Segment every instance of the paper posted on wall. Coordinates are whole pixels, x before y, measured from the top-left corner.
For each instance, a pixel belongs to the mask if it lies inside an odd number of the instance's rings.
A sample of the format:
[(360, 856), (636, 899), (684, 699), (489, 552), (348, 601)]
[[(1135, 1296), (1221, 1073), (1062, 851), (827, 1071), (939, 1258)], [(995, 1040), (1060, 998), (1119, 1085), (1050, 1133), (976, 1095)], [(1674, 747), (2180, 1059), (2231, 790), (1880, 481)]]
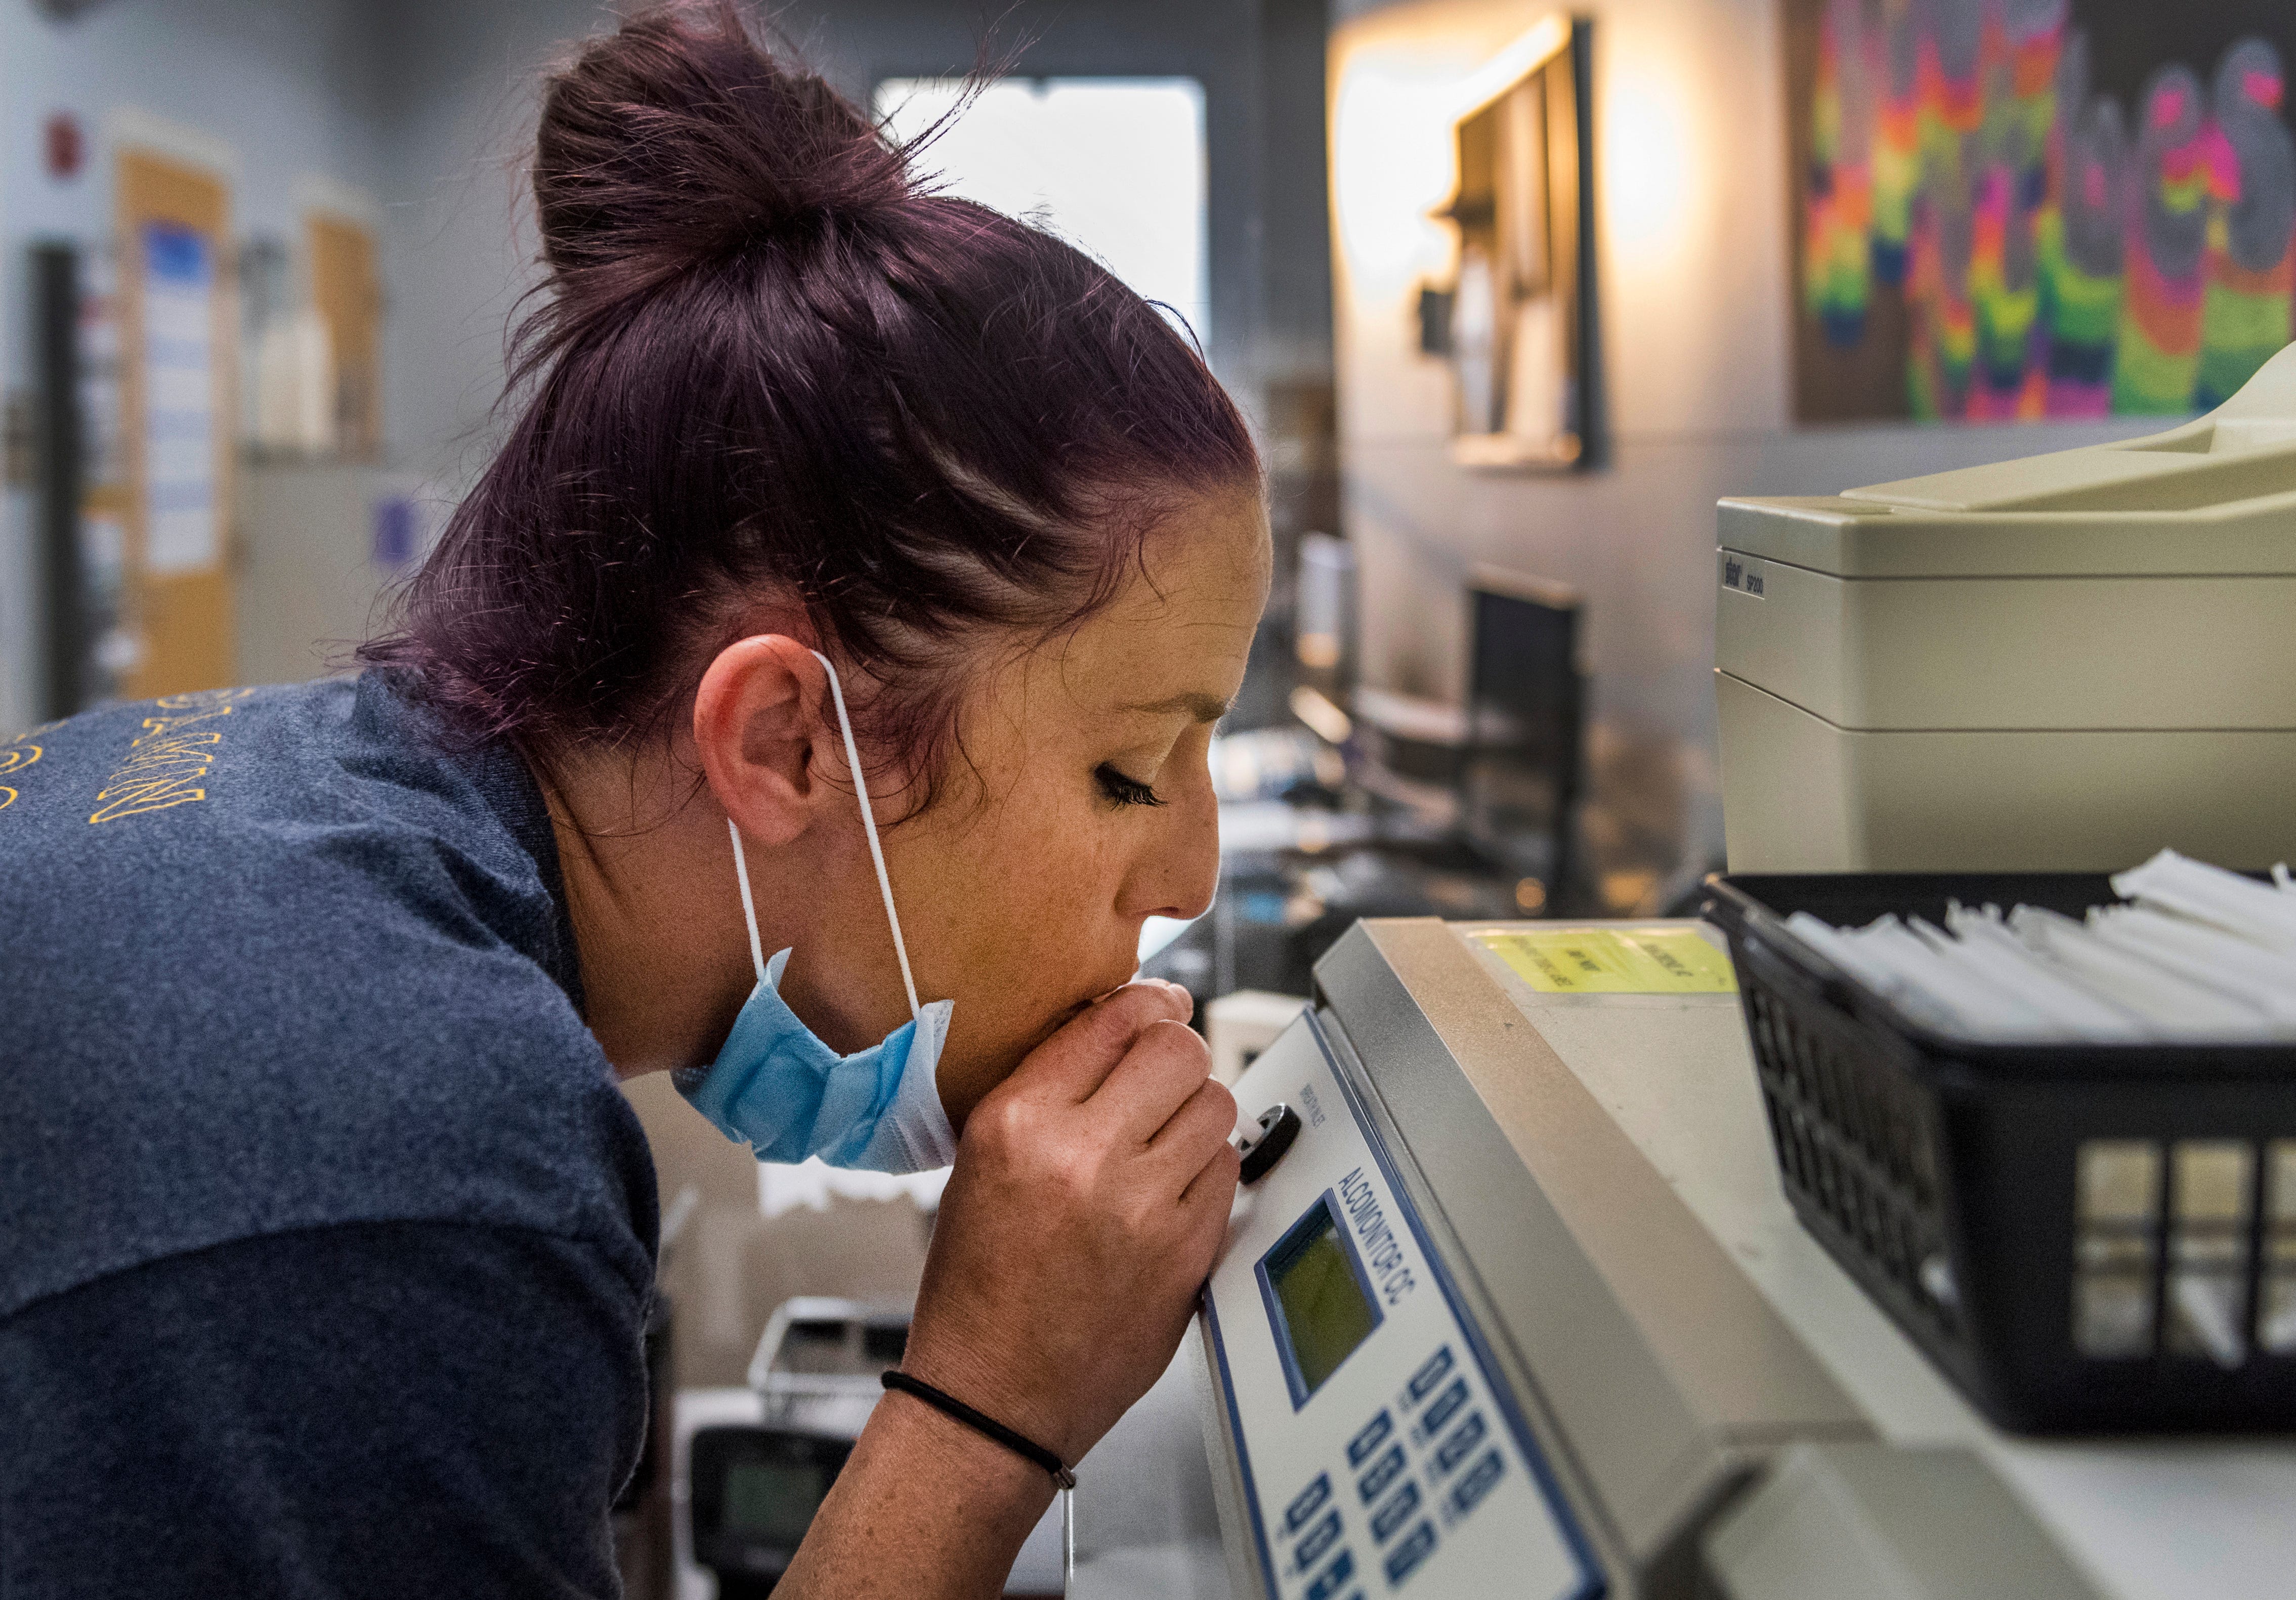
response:
[(152, 222), (143, 228), (141, 304), (145, 570), (160, 575), (206, 570), (220, 564), (221, 548), (217, 505), (213, 344), (215, 266), (212, 241), (203, 233), (170, 223)]

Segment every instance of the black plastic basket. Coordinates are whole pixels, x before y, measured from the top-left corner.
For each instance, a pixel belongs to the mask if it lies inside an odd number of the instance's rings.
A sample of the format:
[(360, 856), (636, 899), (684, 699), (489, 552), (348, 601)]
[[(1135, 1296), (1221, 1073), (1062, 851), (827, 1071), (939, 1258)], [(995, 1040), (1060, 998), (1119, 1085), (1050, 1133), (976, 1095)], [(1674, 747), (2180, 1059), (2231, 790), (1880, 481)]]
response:
[(1992, 1421), (2020, 1432), (2296, 1430), (2296, 1046), (1985, 1045), (1948, 1037), (1916, 1023), (1785, 930), (1785, 918), (1803, 910), (1837, 926), (1859, 926), (1890, 912), (1941, 921), (1948, 903), (2038, 906), (2073, 915), (2118, 898), (2103, 875), (2054, 874), (1731, 875), (1713, 881), (1703, 910), (1727, 935), (1784, 1187), (1801, 1222)]

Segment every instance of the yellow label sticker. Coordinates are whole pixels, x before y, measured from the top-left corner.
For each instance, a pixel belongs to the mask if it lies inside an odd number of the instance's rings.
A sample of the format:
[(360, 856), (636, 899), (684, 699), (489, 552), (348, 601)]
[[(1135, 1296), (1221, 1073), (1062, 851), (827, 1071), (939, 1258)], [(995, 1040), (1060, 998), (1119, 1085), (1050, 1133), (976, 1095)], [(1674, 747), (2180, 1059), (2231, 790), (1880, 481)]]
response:
[(1732, 993), (1736, 988), (1729, 958), (1692, 928), (1642, 929), (1558, 927), (1474, 935), (1536, 990), (1551, 993)]

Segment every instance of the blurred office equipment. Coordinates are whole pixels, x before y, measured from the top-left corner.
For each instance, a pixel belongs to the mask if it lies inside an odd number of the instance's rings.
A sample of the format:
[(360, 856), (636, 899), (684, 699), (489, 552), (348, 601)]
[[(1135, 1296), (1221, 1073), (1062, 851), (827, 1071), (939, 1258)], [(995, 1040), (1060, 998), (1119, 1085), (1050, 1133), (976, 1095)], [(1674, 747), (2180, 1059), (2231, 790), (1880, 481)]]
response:
[(308, 253), (299, 255), (277, 238), (251, 239), (242, 250), (242, 323), (248, 350), (247, 416), (242, 420), (247, 441), (259, 455), (325, 455), (334, 451), (336, 437), (334, 353), (331, 328), (297, 280), (308, 275)]
[(1301, 535), (1298, 556), (1294, 610), (1294, 645), (1300, 681), (1333, 699), (1343, 699), (1354, 682), (1356, 661), (1355, 556), (1349, 542), (1327, 533), (1313, 532)]
[(1577, 807), (1581, 789), (1587, 678), (1579, 656), (1582, 600), (1566, 586), (1484, 567), (1474, 573), (1468, 593), (1472, 610), (1465, 743), (1459, 782), (1461, 831), (1472, 848), (1518, 880), (1517, 905), (1527, 912), (1538, 909), (1556, 887), (1571, 882)]
[(790, 1428), (720, 1425), (697, 1432), (691, 1444), (693, 1538), (697, 1563), (715, 1577), (720, 1600), (742, 1600), (768, 1594), (791, 1561), (853, 1447), (849, 1439)]
[(767, 1594), (785, 1570), (882, 1392), (878, 1374), (900, 1362), (910, 1321), (906, 1307), (879, 1307), (824, 1297), (800, 1297), (783, 1303), (769, 1321), (753, 1359), (749, 1380), (758, 1402), (758, 1420), (703, 1427), (688, 1444), (686, 1510), (693, 1563), (715, 1575), (722, 1600)]
[(1303, 997), (1244, 989), (1223, 995), (1207, 1006), (1205, 1030), (1212, 1059), (1212, 1077), (1221, 1083), (1233, 1085), (1257, 1058), (1297, 1017), (1308, 1004)]
[(2288, 648), (2288, 619), (2296, 605), (2296, 349), (2283, 350), (2216, 412), (2162, 434), (1816, 497), (1721, 502), (1717, 665), (1726, 832), (1732, 871), (2111, 870), (2166, 846), (2234, 867), (2265, 867), (2296, 852), (2296, 659)]
[(380, 355), (382, 308), (375, 226), (365, 213), (379, 209), (364, 197), (345, 193), (342, 202), (308, 205), (302, 220), (312, 306), (327, 332), (333, 382), (332, 401), (334, 447), (348, 458), (373, 459), (381, 448), (381, 403)]
[(340, 185), (308, 178), (300, 230), (293, 240), (266, 236), (248, 241), (241, 249), (240, 283), (248, 378), (242, 428), (246, 442), (256, 458), (375, 460), (381, 449), (380, 353), (382, 319), (373, 201)]
[(694, 1561), (717, 1575), (722, 1600), (767, 1593), (787, 1566), (880, 1396), (879, 1374), (900, 1362), (910, 1321), (906, 1307), (873, 1307), (842, 1300), (806, 1296), (785, 1302), (767, 1324), (749, 1376), (763, 1407), (760, 1424), (704, 1429), (692, 1441), (689, 1506)]
[[(718, 1600), (749, 1600), (768, 1594), (783, 1573), (883, 1392), (880, 1375), (902, 1361), (911, 1321), (909, 1306), (805, 1295), (777, 1307), (757, 1345), (746, 1391), (693, 1391), (680, 1399), (697, 1424), (680, 1428), (678, 1503), (684, 1507), (679, 1594), (703, 1593), (713, 1578)], [(1062, 1548), (1057, 1503), (1026, 1540), (1004, 1589), (1008, 1596), (1054, 1596), (1062, 1590)]]

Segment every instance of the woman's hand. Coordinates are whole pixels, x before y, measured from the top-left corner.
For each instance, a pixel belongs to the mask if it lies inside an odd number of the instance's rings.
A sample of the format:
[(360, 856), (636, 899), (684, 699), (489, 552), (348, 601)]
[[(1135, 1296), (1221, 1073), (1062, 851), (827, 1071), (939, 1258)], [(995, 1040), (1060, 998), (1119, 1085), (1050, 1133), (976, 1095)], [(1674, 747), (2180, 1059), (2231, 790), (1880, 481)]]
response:
[(942, 1202), (903, 1366), (1075, 1463), (1167, 1367), (1224, 1236), (1237, 1179), (1234, 1095), (1210, 1079), (1208, 1048), (1186, 1023), (1192, 1002), (1177, 986), (1143, 981), (1098, 1000), (1035, 1051), (970, 1114)]
[[(1176, 986), (1139, 981), (1098, 1001), (1033, 1053), (970, 1114), (941, 1208), (903, 1366), (1075, 1463), (1166, 1368), (1225, 1234), (1240, 1163), (1226, 1138), (1234, 1123), (1234, 1096), (1210, 1079), (1207, 1047), (1185, 1025), (1191, 1001)], [(798, 1600), (945, 1600), (996, 1596), (1053, 1490), (1046, 1472), (912, 1397), (890, 1391), (877, 1407), (776, 1591)]]

